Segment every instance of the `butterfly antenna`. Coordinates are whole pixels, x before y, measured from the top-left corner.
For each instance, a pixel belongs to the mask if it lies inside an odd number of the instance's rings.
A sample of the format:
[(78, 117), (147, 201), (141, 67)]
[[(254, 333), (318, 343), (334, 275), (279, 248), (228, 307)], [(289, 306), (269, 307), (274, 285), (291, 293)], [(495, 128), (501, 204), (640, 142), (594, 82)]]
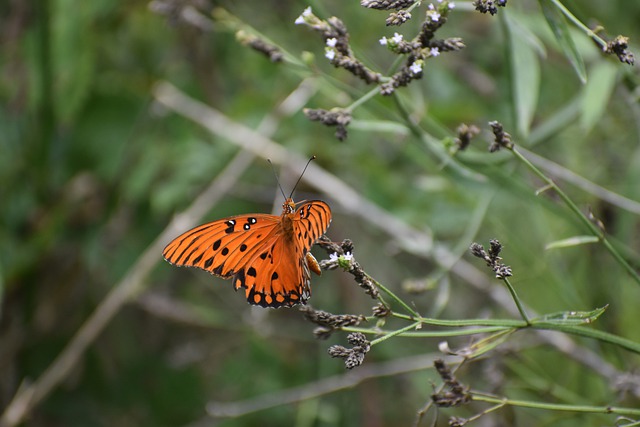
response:
[(287, 198), (285, 194), (279, 181), (278, 174), (277, 174), (274, 166), (270, 159), (267, 159), (268, 162), (272, 168), (272, 170), (276, 179), (278, 186), (284, 199), (286, 200)]
[(303, 170), (295, 185), (294, 186), (290, 196), (288, 197), (291, 198), (292, 198), (294, 192), (297, 186), (300, 182), (307, 168), (311, 162), (312, 161), (316, 159), (316, 157), (314, 154), (308, 161)]

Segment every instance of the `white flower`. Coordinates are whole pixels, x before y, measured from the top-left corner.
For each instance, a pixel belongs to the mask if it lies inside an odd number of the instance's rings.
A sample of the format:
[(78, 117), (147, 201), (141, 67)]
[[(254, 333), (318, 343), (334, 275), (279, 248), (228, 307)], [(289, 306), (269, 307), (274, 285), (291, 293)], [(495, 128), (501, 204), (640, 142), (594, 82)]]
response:
[(353, 258), (353, 254), (349, 252), (346, 252), (343, 256), (344, 259), (348, 261), (351, 261)]
[(312, 10), (310, 5), (309, 7), (305, 8), (301, 15), (295, 20), (295, 24), (297, 25), (299, 24), (303, 24), (306, 22), (305, 17), (307, 17), (311, 15), (312, 14)]
[(395, 44), (399, 44), (403, 39), (403, 35), (396, 32), (392, 38), (391, 37), (391, 41)]
[(325, 53), (325, 57), (329, 59), (329, 60), (333, 60), (334, 59), (336, 55), (336, 51), (335, 50), (331, 48), (327, 48)]
[(439, 56), (440, 54), (440, 52), (438, 48), (436, 47), (432, 47), (430, 50), (430, 55), (433, 57)]
[(422, 72), (422, 62), (423, 61), (419, 60), (411, 64), (411, 65), (409, 68), (411, 72), (415, 75), (416, 75)]
[(455, 8), (455, 3), (451, 2), (448, 5), (448, 7), (450, 10)]
[(435, 8), (433, 4), (431, 2), (428, 6), (429, 11), (430, 10), (434, 10)]
[(388, 41), (386, 37), (382, 37), (379, 41), (380, 44), (384, 46), (387, 45)]
[(438, 3), (442, 3), (443, 0), (437, 0)]
[(330, 47), (335, 47), (337, 43), (337, 39), (335, 38), (330, 38), (326, 40), (326, 45)]
[(338, 254), (335, 252), (329, 255), (329, 261), (334, 262), (338, 261)]
[(434, 22), (438, 22), (441, 16), (441, 14), (437, 12), (434, 12), (429, 14), (430, 19)]

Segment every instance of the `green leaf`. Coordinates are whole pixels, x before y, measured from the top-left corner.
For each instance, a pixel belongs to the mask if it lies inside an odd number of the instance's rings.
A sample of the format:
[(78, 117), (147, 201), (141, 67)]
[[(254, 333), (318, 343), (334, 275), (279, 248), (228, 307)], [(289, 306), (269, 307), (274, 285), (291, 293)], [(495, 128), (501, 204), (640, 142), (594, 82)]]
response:
[(582, 83), (586, 83), (587, 79), (586, 70), (582, 56), (579, 52), (570, 33), (570, 29), (565, 17), (550, 0), (539, 0), (540, 5), (545, 18), (558, 43), (564, 52), (565, 55), (573, 67)]
[(505, 28), (508, 33), (512, 91), (513, 95), (514, 114), (519, 134), (524, 137), (528, 136), (531, 124), (537, 107), (540, 79), (540, 65), (536, 51), (544, 55), (544, 49), (537, 37), (525, 28), (523, 24), (510, 15), (504, 18), (506, 23)]
[(462, 349), (456, 351), (452, 351), (449, 353), (470, 359), (478, 357), (487, 352), (492, 350), (507, 340), (512, 334), (518, 330), (517, 328), (513, 328), (494, 333), (471, 345)]
[(532, 323), (550, 323), (562, 325), (573, 325), (590, 324), (599, 318), (605, 311), (608, 307), (608, 304), (606, 306), (589, 311), (565, 311), (548, 314), (536, 319), (532, 320)]
[(598, 242), (599, 238), (597, 236), (589, 235), (585, 235), (583, 236), (576, 236), (561, 240), (549, 243), (545, 247), (546, 250), (553, 249), (563, 248), (576, 246)]
[(607, 60), (603, 60), (595, 64), (590, 74), (590, 78), (584, 88), (582, 104), (582, 112), (580, 120), (580, 124), (582, 129), (585, 133), (589, 132), (591, 129), (604, 113), (614, 89), (619, 67)]

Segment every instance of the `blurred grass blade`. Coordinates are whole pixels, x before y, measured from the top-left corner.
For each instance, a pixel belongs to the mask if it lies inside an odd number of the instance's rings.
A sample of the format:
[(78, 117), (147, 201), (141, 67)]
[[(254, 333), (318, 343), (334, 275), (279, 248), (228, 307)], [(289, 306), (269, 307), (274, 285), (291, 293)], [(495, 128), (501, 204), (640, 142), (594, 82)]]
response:
[(544, 55), (544, 49), (537, 37), (527, 30), (522, 23), (516, 20), (511, 14), (503, 18), (506, 23), (505, 28), (508, 33), (509, 47), (508, 55), (510, 59), (511, 80), (515, 118), (519, 135), (527, 138), (537, 106), (540, 80), (540, 66), (536, 51)]
[(563, 248), (576, 246), (593, 243), (597, 243), (600, 239), (596, 236), (590, 235), (586, 235), (582, 236), (576, 236), (561, 240), (556, 241), (550, 243), (545, 246), (545, 250)]
[(590, 77), (585, 86), (583, 96), (580, 123), (582, 130), (586, 133), (590, 131), (604, 113), (614, 89), (617, 76), (618, 68), (616, 65), (607, 60), (602, 60), (594, 65)]
[(542, 11), (545, 18), (558, 43), (564, 52), (565, 55), (573, 67), (582, 83), (586, 83), (587, 77), (585, 66), (582, 56), (577, 49), (573, 39), (571, 36), (569, 26), (565, 17), (550, 0), (539, 0)]
[(512, 334), (519, 329), (512, 328), (494, 333), (471, 345), (454, 353), (469, 359), (478, 357), (487, 352), (492, 350), (507, 340)]
[(596, 320), (605, 312), (609, 305), (589, 311), (564, 311), (545, 315), (537, 319), (532, 320), (532, 323), (551, 323), (563, 325), (571, 324), (570, 325), (590, 324)]

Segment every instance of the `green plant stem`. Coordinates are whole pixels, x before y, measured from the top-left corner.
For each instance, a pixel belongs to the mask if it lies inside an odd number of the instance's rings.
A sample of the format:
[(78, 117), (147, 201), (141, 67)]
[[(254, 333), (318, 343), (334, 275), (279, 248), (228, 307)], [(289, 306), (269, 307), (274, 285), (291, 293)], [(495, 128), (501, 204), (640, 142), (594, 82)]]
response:
[(522, 407), (548, 410), (574, 412), (587, 413), (616, 414), (621, 415), (640, 416), (640, 409), (626, 408), (622, 407), (604, 406), (576, 405), (529, 401), (488, 396), (484, 394), (476, 392), (472, 392), (473, 400), (497, 404), (501, 404), (518, 407)]
[(521, 316), (528, 326), (531, 325), (531, 321), (525, 311), (521, 301), (517, 295), (515, 288), (511, 284), (507, 277), (503, 277), (502, 279), (507, 287), (516, 305)]
[(375, 87), (359, 98), (350, 105), (344, 109), (351, 113), (352, 112), (358, 107), (366, 102), (370, 99), (374, 97), (379, 94), (379, 87)]
[(376, 339), (371, 341), (370, 344), (373, 345), (377, 344), (383, 341), (392, 337), (400, 335), (410, 330), (420, 326), (420, 322), (417, 321), (403, 328), (391, 332)]
[(576, 17), (558, 0), (550, 0), (571, 22), (586, 33), (586, 35), (594, 40), (603, 47), (604, 47), (608, 44), (589, 28), (584, 24)]
[(525, 157), (513, 146), (510, 150), (516, 158), (526, 165), (529, 169), (552, 188), (565, 203), (578, 217), (582, 222), (594, 235), (598, 237), (604, 246), (614, 258), (629, 274), (640, 286), (640, 275), (634, 269), (614, 247), (599, 228), (589, 220), (565, 193), (548, 177)]
[(412, 321), (420, 317), (420, 315), (413, 309), (409, 306), (400, 298), (387, 288), (379, 282), (370, 276), (368, 274), (367, 276), (375, 285), (399, 304), (409, 313), (412, 315)]
[[(426, 325), (454, 328), (473, 327), (477, 329), (467, 329), (459, 331), (445, 331), (433, 332), (423, 331), (419, 332), (403, 333), (404, 330), (410, 330), (413, 326), (400, 330), (403, 337), (430, 337), (451, 336), (470, 335), (476, 333), (485, 333), (498, 332), (502, 330), (530, 328), (540, 330), (550, 330), (585, 337), (609, 344), (618, 346), (634, 353), (640, 354), (640, 343), (612, 334), (585, 326), (564, 323), (560, 321), (556, 322), (547, 320), (530, 320), (528, 324), (526, 321), (509, 319), (482, 319), (446, 320), (410, 316), (393, 312), (393, 317)], [(386, 333), (374, 328), (369, 329), (363, 328), (342, 328), (346, 331), (358, 332), (375, 334)], [(397, 331), (387, 333), (397, 333)]]
[(584, 326), (560, 324), (543, 322), (539, 323), (534, 322), (531, 327), (535, 329), (549, 330), (553, 330), (573, 335), (582, 336), (610, 344), (619, 346), (640, 355), (640, 343), (603, 331)]
[[(506, 330), (511, 328), (494, 326), (492, 327), (482, 327), (470, 329), (463, 329), (439, 331), (411, 331), (413, 332), (405, 331), (400, 334), (401, 337), (422, 338), (434, 338), (458, 336), (466, 336), (471, 335), (492, 333)], [(388, 335), (397, 331), (392, 331), (376, 329), (353, 327), (344, 327), (340, 330), (347, 332), (358, 332), (366, 334), (371, 334)]]
[(393, 312), (393, 316), (401, 319), (413, 321), (415, 320), (419, 321), (423, 324), (435, 326), (452, 327), (483, 326), (493, 326), (505, 328), (523, 328), (529, 326), (527, 323), (521, 320), (507, 319), (476, 319), (454, 320), (448, 320), (420, 317), (413, 317)]

